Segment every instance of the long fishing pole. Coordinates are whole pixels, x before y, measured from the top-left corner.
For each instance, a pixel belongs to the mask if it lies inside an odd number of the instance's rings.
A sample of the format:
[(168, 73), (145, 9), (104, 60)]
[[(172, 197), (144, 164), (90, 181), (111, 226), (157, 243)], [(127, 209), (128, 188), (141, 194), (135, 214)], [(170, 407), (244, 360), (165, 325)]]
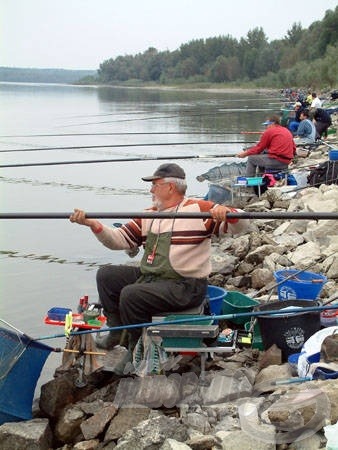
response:
[[(205, 135), (213, 135), (238, 134), (238, 131), (224, 131), (220, 132), (198, 131), (193, 132), (183, 131), (169, 131), (165, 132), (109, 132), (87, 133), (69, 133), (47, 134), (40, 134), (18, 135), (0, 135), (0, 138), (18, 138), (41, 137), (60, 137), (83, 136), (108, 136), (112, 135), (116, 136), (133, 135), (196, 135), (200, 134)], [(241, 132), (241, 134), (254, 134), (259, 132)]]
[[(252, 311), (239, 313), (218, 315), (202, 315), (193, 317), (171, 320), (155, 322), (148, 322), (136, 324), (123, 325), (114, 327), (104, 327), (100, 329), (91, 329), (79, 331), (72, 331), (69, 335), (78, 335), (111, 331), (119, 331), (138, 328), (147, 328), (151, 326), (156, 326), (176, 324), (183, 324), (187, 322), (195, 322), (215, 320), (231, 320), (246, 317), (251, 317), (277, 315), (288, 316), (294, 314), (299, 314), (332, 310), (338, 309), (338, 305), (324, 306), (298, 307), (293, 307), (289, 309), (283, 309), (282, 302), (281, 303), (281, 309), (261, 311)], [(34, 340), (44, 340), (65, 337), (64, 333), (42, 336), (32, 339)]]
[(242, 108), (238, 109), (230, 108), (228, 109), (218, 109), (213, 111), (209, 113), (190, 113), (190, 111), (182, 111), (181, 114), (172, 115), (164, 116), (157, 116), (138, 118), (122, 119), (105, 121), (95, 122), (91, 122), (76, 124), (67, 125), (63, 125), (63, 128), (69, 127), (93, 125), (111, 123), (116, 123), (138, 121), (143, 121), (163, 119), (180, 118), (185, 112), (188, 117), (198, 117), (215, 116), (221, 114), (230, 114), (236, 111), (244, 112), (261, 111), (275, 111), (275, 108), (266, 108), (262, 109), (252, 108)]
[(0, 164), (0, 168), (26, 167), (37, 166), (48, 166), (61, 165), (84, 164), (102, 163), (111, 162), (122, 162), (145, 161), (167, 160), (174, 159), (178, 160), (189, 159), (208, 159), (223, 158), (236, 157), (236, 154), (218, 154), (216, 155), (186, 155), (168, 156), (164, 156), (148, 157), (148, 156), (128, 158), (112, 158), (104, 159), (86, 160), (58, 161), (48, 162), (26, 163), (4, 164)]
[[(332, 212), (282, 212), (270, 211), (268, 212), (235, 212), (227, 213), (227, 218), (232, 219), (285, 219), (308, 220), (338, 220), (338, 213)], [(128, 219), (137, 218), (142, 219), (165, 218), (198, 218), (207, 219), (212, 217), (210, 213), (194, 212), (177, 213), (173, 212), (146, 212), (141, 212), (90, 212), (86, 213), (86, 218), (118, 219)], [(69, 219), (71, 212), (20, 212), (12, 212), (8, 213), (0, 213), (0, 219)]]
[(333, 146), (322, 140), (320, 141), (321, 143), (322, 144), (330, 148), (331, 149), (335, 149), (337, 148), (337, 144), (336, 146)]
[(217, 141), (195, 142), (175, 142), (153, 143), (146, 143), (124, 144), (117, 144), (97, 145), (75, 146), (49, 147), (33, 148), (17, 149), (13, 149), (1, 150), (0, 153), (21, 152), (44, 151), (67, 150), (89, 149), (104, 148), (118, 148), (141, 147), (164, 146), (174, 146), (197, 145), (204, 145), (227, 144), (242, 144), (253, 143), (257, 141), (240, 141), (236, 140), (234, 141)]

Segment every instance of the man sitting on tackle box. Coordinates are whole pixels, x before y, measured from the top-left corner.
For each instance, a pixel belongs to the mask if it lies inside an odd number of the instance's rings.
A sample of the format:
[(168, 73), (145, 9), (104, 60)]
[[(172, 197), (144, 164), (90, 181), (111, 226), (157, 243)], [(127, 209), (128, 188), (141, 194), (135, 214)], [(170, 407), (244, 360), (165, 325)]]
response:
[[(233, 208), (200, 199), (185, 197), (187, 187), (185, 172), (179, 165), (170, 163), (161, 165), (152, 175), (142, 179), (147, 182), (151, 182), (152, 207), (148, 210), (154, 212), (182, 213), (197, 212), (210, 213), (211, 218), (136, 218), (118, 228), (111, 228), (94, 219), (87, 219), (84, 211), (76, 208), (70, 217), (70, 221), (90, 227), (97, 239), (104, 245), (113, 250), (128, 250), (143, 246), (144, 253), (139, 267), (123, 265), (108, 265), (100, 268), (97, 273), (97, 289), (109, 327), (150, 322), (153, 315), (160, 313), (174, 311), (182, 311), (202, 304), (206, 296), (208, 283), (207, 278), (211, 271), (210, 255), (211, 249), (211, 236), (229, 232), (235, 234), (247, 230), (248, 220), (227, 219), (227, 213), (238, 211)], [(119, 343), (121, 332), (111, 331), (106, 337), (97, 340), (97, 346), (108, 349)], [(129, 340), (130, 348), (133, 348), (141, 334), (141, 328), (130, 329)]]
[(282, 171), (287, 169), (295, 156), (296, 146), (293, 139), (292, 133), (286, 128), (280, 125), (280, 119), (278, 115), (273, 115), (263, 124), (266, 125), (266, 129), (262, 135), (260, 140), (256, 145), (241, 152), (236, 155), (237, 157), (242, 158), (248, 157), (245, 176), (248, 177), (255, 177), (258, 169), (258, 176), (269, 170), (278, 170)]

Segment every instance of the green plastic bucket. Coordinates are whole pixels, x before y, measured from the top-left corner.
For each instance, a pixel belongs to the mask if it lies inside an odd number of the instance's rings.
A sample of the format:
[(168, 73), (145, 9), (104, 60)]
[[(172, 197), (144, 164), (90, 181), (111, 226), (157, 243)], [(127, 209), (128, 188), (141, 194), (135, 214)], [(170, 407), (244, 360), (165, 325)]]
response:
[[(244, 313), (252, 311), (254, 307), (260, 304), (257, 300), (251, 298), (237, 291), (228, 291), (223, 301), (222, 308), (222, 314), (226, 315), (227, 314), (233, 314)], [(243, 324), (248, 320), (249, 316), (245, 316), (247, 317), (242, 317), (230, 319), (228, 320), (236, 324)]]

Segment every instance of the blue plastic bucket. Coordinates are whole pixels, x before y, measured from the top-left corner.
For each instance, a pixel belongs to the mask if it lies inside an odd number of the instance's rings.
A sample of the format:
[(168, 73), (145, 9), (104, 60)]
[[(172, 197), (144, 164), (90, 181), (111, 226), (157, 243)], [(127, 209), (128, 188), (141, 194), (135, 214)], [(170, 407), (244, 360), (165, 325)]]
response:
[[(278, 296), (279, 300), (283, 301), (286, 300), (294, 300), (298, 299), (307, 300), (316, 300), (328, 278), (323, 275), (304, 271), (298, 274), (299, 270), (294, 270), (290, 269), (288, 270), (284, 270), (276, 271), (274, 274), (277, 283), (281, 283), (277, 286)], [(291, 276), (293, 278), (286, 279)]]
[(220, 315), (221, 313), (223, 301), (224, 297), (227, 295), (227, 291), (224, 289), (220, 287), (211, 285), (208, 285), (207, 291), (207, 295), (209, 303), (210, 313), (216, 315)]

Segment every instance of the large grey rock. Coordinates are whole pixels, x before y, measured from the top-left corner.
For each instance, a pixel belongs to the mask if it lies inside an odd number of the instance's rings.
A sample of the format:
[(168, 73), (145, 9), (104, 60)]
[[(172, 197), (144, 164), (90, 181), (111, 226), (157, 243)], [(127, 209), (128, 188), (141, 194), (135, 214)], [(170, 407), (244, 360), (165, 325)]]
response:
[(210, 432), (211, 428), (207, 417), (202, 414), (201, 414), (193, 412), (188, 414), (182, 419), (182, 423), (191, 428), (193, 428), (205, 434)]
[(336, 280), (338, 279), (338, 256), (333, 256), (331, 257), (326, 259), (323, 263), (323, 268), (328, 278)]
[(71, 406), (64, 410), (57, 422), (55, 428), (55, 434), (58, 440), (64, 443), (70, 443), (74, 441), (74, 437), (80, 434), (82, 435), (80, 427), (82, 423), (86, 417), (85, 413), (80, 408), (76, 406)]
[[(72, 450), (95, 450), (99, 448), (100, 441), (97, 439), (92, 439), (90, 440), (82, 441), (75, 444), (72, 448)], [(108, 450), (115, 448), (115, 444), (113, 443), (114, 444), (108, 447), (105, 446), (105, 449)], [(69, 449), (64, 449), (67, 450)]]
[(286, 249), (282, 246), (276, 247), (275, 245), (271, 245), (267, 244), (268, 245), (263, 245), (253, 250), (248, 253), (245, 259), (248, 263), (251, 263), (256, 265), (262, 263), (265, 257), (271, 254), (276, 252), (280, 254), (284, 254)]
[(253, 270), (251, 274), (251, 278), (252, 282), (251, 281), (252, 288), (257, 289), (261, 288), (274, 280), (273, 274), (270, 270), (263, 268), (258, 268), (254, 270)]
[(240, 429), (239, 431), (228, 431), (230, 432), (221, 431), (216, 433), (216, 437), (217, 437), (221, 440), (222, 450), (237, 450), (241, 449), (250, 450), (276, 450), (276, 446), (274, 443), (264, 442), (263, 440), (259, 440), (258, 436), (256, 437), (251, 436)]
[(311, 263), (315, 264), (316, 261), (320, 259), (321, 255), (320, 247), (317, 243), (313, 242), (308, 242), (299, 246), (292, 254), (288, 254), (288, 256), (292, 262), (297, 268), (301, 269), (311, 265)]
[(190, 450), (191, 448), (190, 446), (184, 443), (176, 441), (176, 440), (168, 438), (168, 439), (165, 440), (163, 444), (159, 449), (160, 450)]
[[(75, 386), (74, 380), (77, 375), (77, 372), (71, 371), (51, 380), (42, 386), (40, 395), (39, 406), (42, 412), (48, 416), (53, 417), (60, 415), (64, 407), (79, 400), (78, 394), (81, 394)], [(85, 396), (86, 392), (87, 391), (83, 391)]]
[(239, 236), (236, 240), (235, 239), (231, 247), (231, 251), (233, 255), (239, 258), (243, 258), (248, 252), (250, 248), (250, 239), (249, 235)]
[(196, 436), (191, 438), (187, 441), (188, 447), (194, 450), (211, 450), (217, 448), (219, 448), (220, 444), (220, 440), (216, 437), (211, 435), (207, 435), (203, 436)]
[(104, 407), (99, 411), (95, 414), (82, 422), (80, 426), (82, 433), (86, 440), (89, 440), (95, 438), (101, 434), (104, 430), (106, 426), (111, 420), (117, 412), (116, 408), (112, 404)]
[(139, 425), (128, 431), (125, 434), (118, 442), (115, 450), (130, 450), (157, 449), (163, 444), (166, 439), (171, 438), (184, 443), (188, 437), (186, 427), (181, 424), (180, 420), (173, 417), (160, 416), (156, 418), (143, 421)]
[(238, 260), (236, 257), (230, 254), (227, 254), (217, 250), (215, 251), (214, 251), (210, 258), (212, 267), (212, 272), (216, 272), (224, 274), (231, 274)]
[(224, 371), (219, 374), (216, 373), (212, 378), (210, 385), (205, 387), (202, 385), (200, 389), (203, 405), (225, 402), (245, 396), (250, 395), (252, 391), (252, 385), (249, 380), (244, 371), (240, 370), (234, 370), (232, 371)]
[(279, 236), (276, 236), (275, 239), (276, 244), (281, 245), (292, 251), (292, 250), (296, 248), (303, 243), (304, 243), (305, 239), (304, 234), (301, 234), (293, 232), (291, 233), (286, 233)]
[(270, 271), (272, 279), (273, 279), (273, 272), (279, 269), (277, 268), (279, 267), (287, 267), (291, 265), (292, 264), (290, 260), (285, 255), (281, 255), (277, 253), (270, 253), (272, 254), (266, 256), (262, 264), (262, 268)]
[(108, 441), (117, 439), (123, 436), (128, 430), (133, 428), (143, 421), (149, 418), (150, 408), (140, 407), (130, 408), (126, 407), (120, 409), (117, 415), (113, 418), (105, 435), (104, 441)]
[(52, 443), (52, 433), (47, 419), (32, 419), (32, 420), (20, 422), (6, 423), (0, 426), (0, 450), (50, 450)]

